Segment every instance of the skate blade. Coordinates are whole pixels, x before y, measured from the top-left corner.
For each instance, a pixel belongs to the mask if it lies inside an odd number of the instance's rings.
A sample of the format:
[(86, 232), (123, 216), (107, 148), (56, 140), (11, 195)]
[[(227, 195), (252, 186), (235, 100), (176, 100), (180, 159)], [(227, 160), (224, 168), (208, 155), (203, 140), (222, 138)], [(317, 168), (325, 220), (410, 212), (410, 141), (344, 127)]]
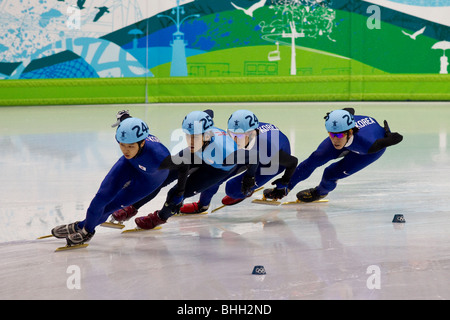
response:
[(264, 198), (260, 199), (256, 199), (252, 200), (252, 203), (254, 203), (268, 205), (273, 205), (277, 206), (281, 204), (281, 202), (277, 200), (268, 200)]
[(226, 207), (226, 205), (222, 205), (212, 210), (211, 213), (215, 212), (225, 207)]
[(202, 211), (204, 212), (192, 213), (179, 213), (174, 215), (174, 217), (189, 216), (195, 216), (204, 215), (208, 214), (208, 211)]
[(60, 247), (55, 250), (55, 252), (71, 250), (83, 248), (87, 247), (89, 245), (86, 243), (82, 243), (84, 244), (72, 245), (67, 245), (63, 247)]
[(145, 229), (137, 228), (131, 229), (127, 229), (121, 232), (124, 233), (132, 233), (137, 232), (152, 231), (159, 230), (163, 227), (160, 226), (158, 226), (152, 229)]
[(304, 202), (299, 200), (287, 202), (283, 202), (282, 205), (300, 205), (307, 204), (322, 203), (326, 203), (330, 201), (327, 199), (321, 199), (316, 201), (310, 202)]
[(261, 187), (260, 187), (254, 190), (253, 193), (257, 192), (264, 189), (264, 186), (263, 186)]
[(125, 226), (124, 224), (118, 223), (109, 222), (105, 222), (101, 224), (101, 226), (109, 228), (119, 229), (123, 229)]
[(42, 236), (37, 238), (38, 240), (41, 239), (50, 238), (54, 236), (51, 234), (49, 235)]

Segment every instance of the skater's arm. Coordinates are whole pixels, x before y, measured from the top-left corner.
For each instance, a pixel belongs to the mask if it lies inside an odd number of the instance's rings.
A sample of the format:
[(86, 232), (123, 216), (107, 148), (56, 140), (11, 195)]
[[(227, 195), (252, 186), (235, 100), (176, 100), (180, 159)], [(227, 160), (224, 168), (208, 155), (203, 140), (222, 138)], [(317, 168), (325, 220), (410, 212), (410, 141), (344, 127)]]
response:
[(270, 197), (274, 199), (280, 199), (287, 195), (290, 191), (289, 186), (290, 181), (296, 169), (298, 162), (297, 158), (282, 150), (278, 154), (278, 161), (279, 165), (285, 167), (284, 175), (280, 178), (279, 178), (272, 182), (272, 186), (273, 185), (277, 186), (268, 193), (266, 191), (265, 197), (270, 193)]
[(241, 192), (245, 195), (250, 192), (251, 188), (255, 185), (255, 175), (257, 170), (259, 166), (258, 153), (254, 150), (238, 149), (229, 155), (225, 160), (225, 164), (236, 164), (245, 165), (245, 173), (243, 176), (241, 183)]
[(162, 162), (159, 168), (160, 169), (176, 170), (178, 173), (178, 178), (176, 188), (176, 192), (173, 193), (174, 196), (183, 196), (189, 171), (190, 167), (190, 161), (186, 161), (180, 154), (173, 156), (171, 155), (166, 157)]
[(387, 122), (386, 120), (384, 121), (385, 137), (383, 138), (377, 139), (370, 148), (369, 147), (368, 153), (375, 153), (387, 147), (398, 144), (399, 143), (403, 140), (403, 136), (400, 134), (396, 132), (391, 132)]
[(285, 167), (285, 170), (283, 175), (280, 179), (280, 183), (287, 185), (289, 182), (296, 169), (298, 163), (298, 159), (297, 158), (282, 150), (280, 150), (279, 155), (279, 165)]

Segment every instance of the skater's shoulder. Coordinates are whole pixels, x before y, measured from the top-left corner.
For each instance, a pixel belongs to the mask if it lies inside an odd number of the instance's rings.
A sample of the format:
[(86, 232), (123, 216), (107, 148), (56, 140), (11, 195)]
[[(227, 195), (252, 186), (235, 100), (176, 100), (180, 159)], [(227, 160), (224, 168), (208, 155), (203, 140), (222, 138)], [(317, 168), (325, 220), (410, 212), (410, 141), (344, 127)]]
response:
[(273, 124), (264, 122), (259, 122), (258, 130), (260, 133), (264, 133), (270, 131), (279, 131), (279, 128)]
[(354, 117), (355, 123), (355, 127), (358, 129), (360, 129), (374, 125), (379, 125), (375, 118), (374, 118), (370, 116), (359, 115), (355, 115)]
[(161, 142), (159, 138), (153, 135), (149, 134), (147, 138), (146, 139), (145, 138), (146, 142), (153, 143), (161, 144)]
[(158, 158), (164, 158), (170, 155), (169, 151), (161, 142), (156, 136), (150, 135), (145, 139), (145, 146), (144, 144), (142, 155), (146, 156), (147, 155), (151, 154), (152, 155), (157, 155)]

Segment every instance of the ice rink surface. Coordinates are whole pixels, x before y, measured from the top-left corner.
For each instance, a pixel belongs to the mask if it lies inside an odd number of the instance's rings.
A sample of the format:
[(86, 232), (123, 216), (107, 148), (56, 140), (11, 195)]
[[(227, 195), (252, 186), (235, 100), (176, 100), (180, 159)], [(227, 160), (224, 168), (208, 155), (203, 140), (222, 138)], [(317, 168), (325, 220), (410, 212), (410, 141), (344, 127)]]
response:
[[(326, 103), (179, 105), (131, 105), (27, 107), (0, 107), (0, 147), (0, 215), (2, 219), (0, 238), (0, 299), (216, 299), (259, 300), (298, 299), (450, 299), (450, 151), (448, 135), (450, 131), (450, 103)], [(389, 149), (379, 160), (364, 170), (339, 182), (337, 189), (328, 195), (329, 203), (295, 206), (271, 206), (255, 204), (248, 199), (241, 203), (206, 215), (173, 217), (158, 230), (124, 235), (117, 230), (99, 227), (88, 248), (54, 253), (55, 248), (64, 245), (64, 241), (55, 239), (36, 240), (57, 225), (82, 219), (103, 178), (121, 154), (111, 127), (118, 110), (129, 109), (132, 115), (147, 120), (152, 134), (157, 135), (170, 150), (181, 142), (171, 140), (171, 134), (189, 111), (213, 108), (216, 126), (225, 128), (229, 115), (237, 109), (251, 109), (261, 121), (276, 124), (290, 139), (294, 153), (302, 162), (326, 136), (323, 118), (326, 112), (350, 105), (356, 109), (356, 114), (372, 116), (380, 122), (387, 119), (392, 130), (405, 135), (402, 143)], [(298, 190), (317, 186), (325, 166), (316, 170), (309, 179), (297, 185), (286, 198), (293, 201)], [(138, 217), (161, 208), (168, 189), (163, 189), (156, 199), (140, 209)], [(219, 206), (224, 193), (223, 186), (213, 200), (210, 210)], [(267, 275), (251, 275), (254, 265), (264, 265)], [(391, 223), (395, 214), (404, 214), (405, 224)], [(134, 228), (134, 221), (129, 221), (126, 228)], [(252, 198), (262, 197), (259, 191)]]

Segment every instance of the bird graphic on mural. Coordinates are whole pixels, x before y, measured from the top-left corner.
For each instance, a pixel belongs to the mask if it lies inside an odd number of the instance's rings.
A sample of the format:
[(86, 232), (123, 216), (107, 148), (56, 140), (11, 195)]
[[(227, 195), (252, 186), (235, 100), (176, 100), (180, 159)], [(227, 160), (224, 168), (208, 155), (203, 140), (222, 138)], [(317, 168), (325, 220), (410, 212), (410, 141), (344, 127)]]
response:
[(94, 18), (93, 22), (95, 22), (99, 20), (105, 13), (109, 13), (109, 11), (107, 7), (103, 6), (104, 7), (94, 7), (100, 10), (99, 11)]
[(266, 0), (261, 0), (251, 6), (250, 8), (246, 9), (240, 7), (236, 5), (232, 2), (231, 3), (235, 8), (242, 11), (246, 14), (251, 17), (253, 17), (253, 13), (258, 9), (264, 7)]
[(86, 1), (87, 0), (77, 0), (77, 5), (80, 10), (84, 9), (85, 7), (83, 6)]
[(419, 30), (412, 34), (410, 34), (402, 30), (402, 33), (410, 37), (411, 39), (416, 40), (416, 37), (424, 33), (424, 32), (426, 28), (427, 27), (423, 27), (423, 28)]

